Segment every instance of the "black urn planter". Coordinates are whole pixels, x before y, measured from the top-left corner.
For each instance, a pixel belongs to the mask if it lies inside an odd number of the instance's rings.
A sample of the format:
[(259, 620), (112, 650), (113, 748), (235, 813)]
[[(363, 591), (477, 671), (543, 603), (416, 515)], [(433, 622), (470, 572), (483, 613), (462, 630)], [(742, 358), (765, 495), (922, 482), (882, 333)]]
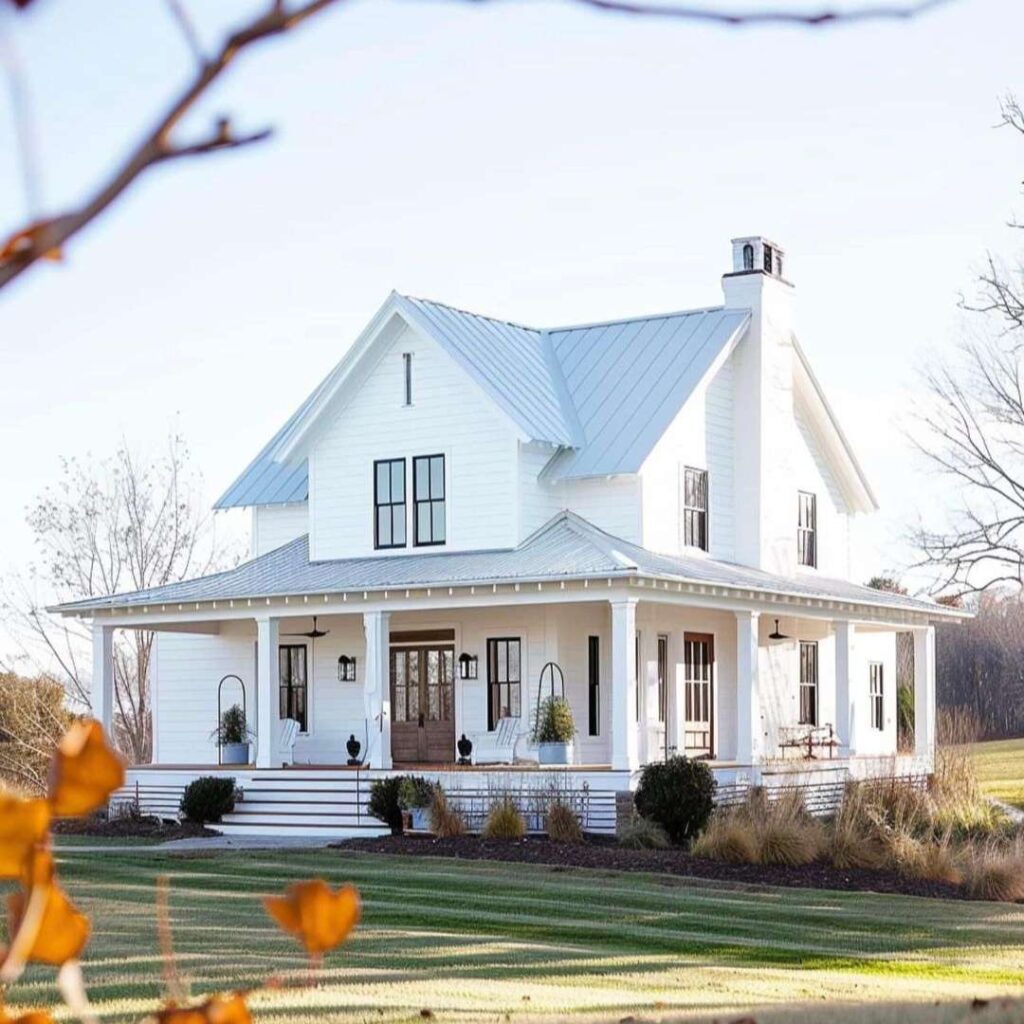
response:
[(457, 742), (457, 748), (459, 755), (458, 763), (461, 765), (467, 765), (471, 764), (471, 756), (473, 745), (471, 740), (463, 733)]
[(361, 763), (359, 756), (361, 748), (361, 743), (355, 738), (354, 734), (350, 734), (350, 736), (346, 743), (346, 748), (349, 755), (348, 762), (348, 766), (359, 766)]

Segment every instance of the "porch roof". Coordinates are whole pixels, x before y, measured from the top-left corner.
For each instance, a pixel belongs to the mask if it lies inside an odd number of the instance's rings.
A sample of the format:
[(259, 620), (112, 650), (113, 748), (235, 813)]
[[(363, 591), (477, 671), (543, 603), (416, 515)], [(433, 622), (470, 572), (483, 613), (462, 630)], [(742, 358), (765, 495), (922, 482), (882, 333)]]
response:
[(876, 590), (846, 581), (818, 576), (794, 579), (701, 556), (660, 555), (604, 532), (571, 511), (562, 511), (515, 548), (487, 551), (432, 553), (317, 561), (310, 562), (307, 535), (225, 572), (145, 590), (66, 603), (53, 610), (70, 615), (89, 615), (97, 611), (136, 608), (149, 605), (329, 594), (390, 589), (546, 582), (563, 580), (652, 578), (658, 580), (733, 588), (755, 595), (776, 595), (841, 602), (950, 618), (962, 617), (964, 613), (924, 600)]

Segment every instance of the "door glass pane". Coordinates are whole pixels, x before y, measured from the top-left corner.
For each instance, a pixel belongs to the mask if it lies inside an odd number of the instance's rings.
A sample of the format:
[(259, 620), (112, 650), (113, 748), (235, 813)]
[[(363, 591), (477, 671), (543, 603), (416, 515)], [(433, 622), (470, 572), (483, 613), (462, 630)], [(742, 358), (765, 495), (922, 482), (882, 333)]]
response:
[(404, 722), (407, 720), (406, 713), (406, 705), (407, 695), (405, 685), (396, 684), (395, 690), (393, 716), (396, 722)]

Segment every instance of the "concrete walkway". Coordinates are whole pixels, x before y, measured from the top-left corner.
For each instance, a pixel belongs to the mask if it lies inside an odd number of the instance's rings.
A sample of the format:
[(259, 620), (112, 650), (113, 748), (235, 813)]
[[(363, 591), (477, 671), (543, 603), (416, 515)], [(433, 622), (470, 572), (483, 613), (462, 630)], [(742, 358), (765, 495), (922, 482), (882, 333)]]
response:
[(58, 845), (57, 851), (61, 856), (80, 852), (93, 853), (155, 853), (236, 850), (276, 850), (280, 849), (303, 850), (323, 849), (331, 843), (338, 842), (336, 837), (320, 839), (313, 837), (239, 836), (223, 836), (217, 835), (186, 838), (159, 843), (120, 844), (115, 840), (90, 844)]

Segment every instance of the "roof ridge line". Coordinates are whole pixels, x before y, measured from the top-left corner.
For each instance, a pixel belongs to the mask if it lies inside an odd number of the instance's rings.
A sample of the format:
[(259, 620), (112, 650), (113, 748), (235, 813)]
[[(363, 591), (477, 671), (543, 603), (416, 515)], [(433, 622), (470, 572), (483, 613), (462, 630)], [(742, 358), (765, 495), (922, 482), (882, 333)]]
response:
[[(728, 308), (731, 312), (734, 307), (726, 307), (723, 303), (711, 306), (677, 310), (636, 316), (621, 317), (605, 320), (544, 328), (544, 332), (548, 334), (585, 329), (674, 317), (724, 311)], [(751, 312), (747, 307), (735, 307), (736, 312)]]
[(571, 509), (563, 509), (561, 514), (565, 519), (568, 527), (579, 536), (583, 537), (609, 557), (618, 562), (622, 569), (639, 569), (638, 559), (629, 560), (623, 552), (619, 550), (614, 542), (621, 544), (630, 544), (625, 539), (616, 537), (598, 527)]
[(424, 303), (440, 307), (462, 315), (478, 317), (494, 323), (504, 324), (522, 330), (526, 330), (538, 334), (545, 334), (545, 329), (532, 326), (505, 318), (492, 316), (487, 314), (465, 309), (437, 300), (425, 297), (396, 292), (401, 297), (411, 301)]

